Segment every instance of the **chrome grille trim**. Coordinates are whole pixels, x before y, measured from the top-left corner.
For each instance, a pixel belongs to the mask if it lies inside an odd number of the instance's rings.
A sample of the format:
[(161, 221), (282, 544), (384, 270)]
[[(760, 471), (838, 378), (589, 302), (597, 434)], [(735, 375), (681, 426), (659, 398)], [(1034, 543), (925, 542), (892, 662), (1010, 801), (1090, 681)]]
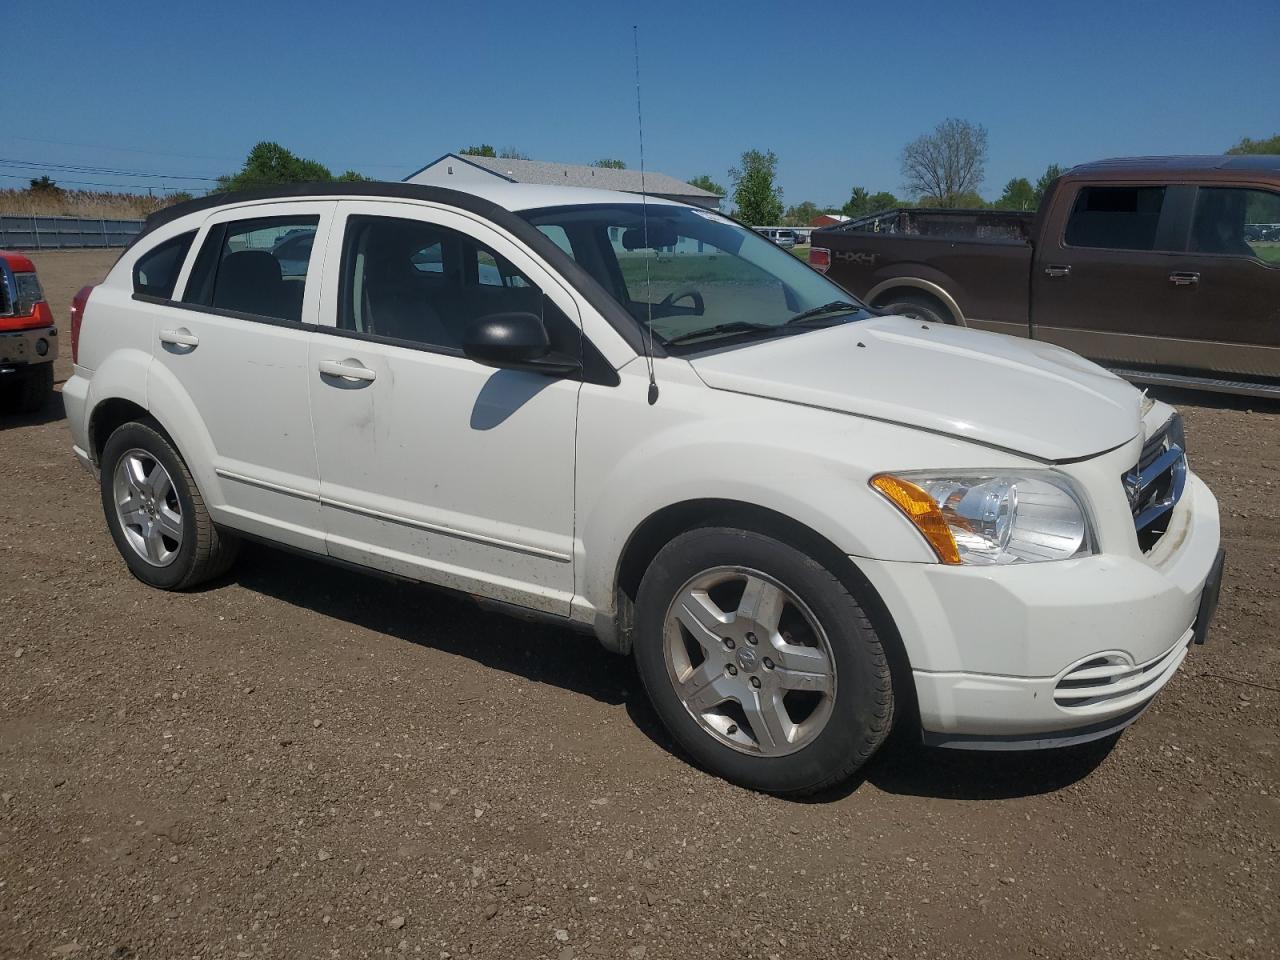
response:
[(1140, 545), (1144, 552), (1149, 551), (1164, 533), (1164, 524), (1184, 492), (1186, 479), (1185, 439), (1180, 415), (1175, 413), (1158, 432), (1146, 441), (1137, 464), (1121, 478), (1133, 516)]

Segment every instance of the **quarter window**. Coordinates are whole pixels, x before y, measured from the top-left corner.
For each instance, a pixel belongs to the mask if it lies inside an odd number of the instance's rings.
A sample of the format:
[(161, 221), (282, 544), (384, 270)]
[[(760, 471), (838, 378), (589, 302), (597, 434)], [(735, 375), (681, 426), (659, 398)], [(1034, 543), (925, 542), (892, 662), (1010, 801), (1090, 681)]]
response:
[(195, 231), (190, 231), (159, 244), (150, 252), (139, 258), (133, 269), (133, 285), (135, 294), (165, 299), (171, 299), (181, 269), (195, 236)]
[(1156, 238), (1165, 191), (1163, 186), (1138, 187), (1083, 187), (1078, 194), (1067, 225), (1064, 239), (1067, 246), (1147, 251), (1156, 250)]
[(539, 289), (500, 255), (462, 233), (430, 223), (396, 218), (358, 215), (348, 217), (344, 247), (338, 327), (351, 332), (459, 352), (467, 326), (484, 315), (507, 312), (531, 312), (543, 315), (545, 299)]
[(210, 231), (199, 254), (183, 302), (200, 304), (229, 312), (296, 323), (300, 322), (306, 277), (319, 219), (317, 215), (251, 219), (215, 225)]
[(1280, 264), (1280, 194), (1262, 190), (1239, 188), (1202, 188), (1198, 189), (1189, 248), (1194, 252), (1256, 258), (1272, 264)]

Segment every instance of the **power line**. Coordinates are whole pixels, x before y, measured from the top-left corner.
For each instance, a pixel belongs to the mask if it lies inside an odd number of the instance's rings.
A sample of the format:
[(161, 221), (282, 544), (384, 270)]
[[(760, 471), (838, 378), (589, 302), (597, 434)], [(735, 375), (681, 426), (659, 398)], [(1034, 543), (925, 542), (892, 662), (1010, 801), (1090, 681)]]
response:
[(0, 158), (0, 166), (38, 170), (49, 169), (77, 173), (168, 180), (195, 180), (207, 182), (217, 182), (216, 177), (145, 172), (107, 167), (76, 164), (67, 164), (51, 162), (37, 162), (4, 158)]
[[(60, 184), (70, 184), (78, 186), (89, 186), (131, 190), (142, 190), (142, 186), (135, 184), (113, 183), (106, 183), (94, 181), (82, 181), (59, 178), (55, 183)], [(6, 174), (0, 172), (0, 178), (4, 178), (25, 181), (33, 179), (26, 175)], [(173, 192), (188, 192), (179, 187), (170, 187), (162, 185), (155, 189)]]
[(220, 157), (167, 152), (124, 147), (119, 147), (71, 141), (14, 136), (5, 134), (0, 138), (25, 142), (79, 147), (93, 149), (186, 159), (197, 159), (214, 161), (220, 163), (238, 163), (242, 161), (226, 157)]

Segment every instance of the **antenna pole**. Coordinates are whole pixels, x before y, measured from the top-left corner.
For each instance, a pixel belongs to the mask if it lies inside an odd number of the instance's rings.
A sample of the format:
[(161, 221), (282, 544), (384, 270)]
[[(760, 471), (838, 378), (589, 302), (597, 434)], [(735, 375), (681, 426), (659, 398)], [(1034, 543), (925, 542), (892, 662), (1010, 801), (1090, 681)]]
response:
[(637, 115), (639, 138), (643, 234), (645, 257), (645, 272), (647, 320), (644, 342), (646, 363), (649, 380), (648, 389), (648, 404), (655, 405), (659, 394), (655, 376), (653, 353), (653, 330), (652, 297), (649, 256), (649, 244), (647, 214), (647, 194), (645, 180), (645, 167), (640, 77), (640, 67), (637, 25), (633, 25), (633, 40), (636, 86)]

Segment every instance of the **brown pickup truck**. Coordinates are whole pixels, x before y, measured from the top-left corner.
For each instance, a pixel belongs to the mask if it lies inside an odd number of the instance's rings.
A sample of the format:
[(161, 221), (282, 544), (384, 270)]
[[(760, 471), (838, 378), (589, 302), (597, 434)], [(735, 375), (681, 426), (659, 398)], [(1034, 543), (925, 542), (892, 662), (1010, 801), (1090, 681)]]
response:
[(813, 232), (814, 264), (829, 258), (829, 276), (872, 306), (934, 322), (951, 323), (1058, 343), (1136, 381), (1280, 398), (1280, 155), (1117, 159), (1076, 166), (1053, 183), (1036, 213), (924, 209), (888, 211)]

